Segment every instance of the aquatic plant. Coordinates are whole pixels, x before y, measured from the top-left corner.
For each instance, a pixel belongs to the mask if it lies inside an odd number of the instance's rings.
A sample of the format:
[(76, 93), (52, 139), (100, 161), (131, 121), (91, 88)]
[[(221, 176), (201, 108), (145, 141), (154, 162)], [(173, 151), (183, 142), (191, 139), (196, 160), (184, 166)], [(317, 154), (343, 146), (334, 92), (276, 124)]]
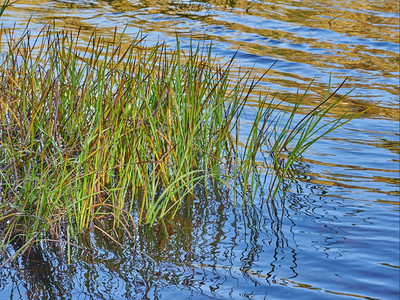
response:
[(233, 192), (240, 190), (244, 204), (249, 201), (260, 186), (257, 154), (264, 147), (270, 155), (271, 167), (276, 178), (272, 183), (267, 201), (272, 201), (285, 177), (291, 179), (290, 167), (309, 146), (319, 138), (349, 120), (341, 118), (322, 122), (324, 116), (340, 101), (341, 96), (332, 102), (329, 95), (297, 124), (292, 124), (301, 100), (293, 107), (280, 111), (274, 98), (268, 99), (260, 95), (254, 119), (244, 145), (240, 143), (240, 117), (257, 83), (248, 72), (233, 75), (230, 68), (234, 58), (223, 65), (212, 59), (211, 48), (191, 47), (188, 52), (181, 51), (178, 38), (175, 51), (162, 44), (147, 48), (139, 37), (131, 43), (123, 43), (123, 37), (116, 34), (110, 41), (93, 34), (88, 42), (81, 42), (79, 33), (58, 32), (53, 28), (45, 28), (35, 39), (26, 32), (22, 38), (16, 38), (8, 31), (7, 44), (0, 47), (8, 49), (0, 61), (0, 216), (1, 249), (15, 247), (13, 258), (44, 242), (62, 244), (68, 248), (79, 240), (78, 235), (98, 231), (118, 243), (112, 233), (115, 228), (123, 228), (128, 236), (134, 239), (135, 227), (143, 223), (153, 224), (165, 218), (172, 219), (196, 187), (207, 189), (208, 182), (231, 185)]
[(0, 16), (2, 16), (2, 15), (7, 8), (8, 7), (12, 4), (11, 0), (5, 0), (0, 7)]

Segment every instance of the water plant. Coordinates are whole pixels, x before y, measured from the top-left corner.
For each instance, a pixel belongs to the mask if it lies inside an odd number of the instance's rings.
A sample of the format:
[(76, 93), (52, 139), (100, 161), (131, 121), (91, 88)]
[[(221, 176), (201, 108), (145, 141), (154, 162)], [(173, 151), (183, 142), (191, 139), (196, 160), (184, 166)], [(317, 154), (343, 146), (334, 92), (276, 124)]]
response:
[(12, 0), (5, 0), (0, 7), (0, 16), (2, 16), (4, 12), (7, 8), (8, 7), (12, 4), (14, 4), (10, 1)]
[(240, 143), (240, 117), (257, 83), (248, 72), (232, 74), (231, 67), (233, 59), (220, 65), (212, 57), (211, 48), (193, 47), (185, 52), (180, 49), (178, 38), (175, 51), (162, 44), (147, 48), (139, 37), (131, 43), (123, 43), (123, 36), (115, 34), (111, 41), (94, 35), (84, 44), (80, 39), (80, 33), (58, 32), (49, 26), (34, 38), (27, 32), (21, 38), (14, 38), (12, 32), (8, 31), (7, 44), (0, 47), (8, 49), (0, 61), (0, 248), (14, 247), (14, 257), (26, 253), (35, 245), (46, 242), (66, 245), (67, 249), (79, 240), (78, 236), (96, 230), (118, 243), (112, 232), (115, 227), (123, 228), (129, 237), (134, 238), (136, 226), (144, 223), (153, 224), (165, 218), (172, 219), (195, 187), (207, 188), (208, 182), (231, 185), (233, 191), (241, 189), (243, 202), (251, 201), (252, 196), (260, 185), (257, 155), (263, 147), (270, 154), (272, 170), (276, 179), (272, 183), (267, 201), (272, 201), (285, 177), (291, 179), (290, 167), (309, 146), (321, 137), (349, 120), (342, 117), (328, 121), (323, 119), (342, 97), (332, 101), (330, 94), (297, 123), (292, 124), (302, 98), (292, 108), (281, 111), (274, 97), (270, 99), (260, 96), (252, 125), (244, 144)]

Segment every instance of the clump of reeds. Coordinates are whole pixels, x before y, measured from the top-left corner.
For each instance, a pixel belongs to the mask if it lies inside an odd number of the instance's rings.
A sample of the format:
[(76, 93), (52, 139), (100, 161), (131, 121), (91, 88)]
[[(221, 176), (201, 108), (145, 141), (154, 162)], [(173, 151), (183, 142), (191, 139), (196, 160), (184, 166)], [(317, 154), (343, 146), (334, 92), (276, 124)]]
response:
[[(135, 231), (135, 223), (153, 223), (162, 218), (172, 218), (196, 185), (205, 185), (210, 178), (223, 182), (233, 181), (235, 188), (254, 191), (258, 185), (256, 155), (261, 147), (268, 147), (279, 183), (287, 175), (291, 165), (316, 139), (337, 127), (341, 120), (318, 127), (321, 120), (337, 102), (322, 105), (313, 110), (296, 125), (292, 126), (293, 119), (300, 102), (287, 114), (277, 115), (272, 101), (260, 99), (255, 119), (244, 147), (239, 145), (239, 117), (256, 83), (248, 74), (231, 79), (230, 66), (232, 61), (222, 65), (215, 63), (211, 56), (211, 50), (192, 47), (185, 55), (179, 48), (168, 51), (165, 46), (144, 47), (140, 39), (125, 45), (118, 37), (108, 42), (94, 34), (83, 45), (78, 34), (74, 35), (48, 28), (34, 39), (27, 34), (17, 40), (10, 35), (2, 49), (9, 49), (0, 60), (0, 217), (1, 248), (13, 243), (19, 245), (16, 254), (23, 252), (35, 243), (42, 241), (57, 241), (70, 245), (76, 234), (96, 229), (110, 237), (109, 228), (102, 226), (104, 220), (113, 220), (113, 226), (123, 227), (129, 235)], [(296, 143), (289, 155), (282, 155), (294, 138)], [(277, 191), (276, 184), (270, 188), (272, 197)], [(277, 124), (286, 122), (278, 131)]]

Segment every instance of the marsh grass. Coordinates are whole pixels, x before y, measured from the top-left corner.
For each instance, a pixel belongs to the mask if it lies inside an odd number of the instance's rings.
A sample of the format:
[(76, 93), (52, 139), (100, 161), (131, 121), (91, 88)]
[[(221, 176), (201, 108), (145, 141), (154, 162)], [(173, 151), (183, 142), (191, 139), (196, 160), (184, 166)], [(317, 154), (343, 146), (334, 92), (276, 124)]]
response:
[(128, 44), (122, 42), (122, 36), (115, 35), (113, 40), (107, 41), (93, 34), (83, 46), (78, 33), (57, 32), (52, 28), (45, 28), (35, 39), (27, 33), (22, 37), (15, 39), (10, 31), (0, 47), (8, 49), (0, 61), (0, 216), (1, 249), (14, 246), (16, 256), (27, 252), (32, 246), (45, 242), (67, 245), (67, 250), (79, 243), (79, 235), (97, 231), (118, 243), (112, 232), (116, 228), (123, 228), (127, 235), (134, 240), (137, 226), (144, 223), (153, 224), (165, 219), (172, 219), (197, 185), (207, 189), (207, 182), (232, 185), (232, 191), (241, 190), (242, 202), (250, 201), (261, 184), (256, 156), (262, 148), (270, 154), (268, 163), (275, 177), (269, 188), (268, 201), (272, 201), (283, 181), (292, 178), (291, 167), (306, 149), (318, 139), (349, 120), (342, 118), (320, 123), (341, 98), (332, 101), (330, 94), (297, 124), (292, 123), (304, 95), (299, 98), (295, 106), (279, 112), (275, 99), (260, 98), (248, 139), (239, 144), (240, 117), (257, 82), (251, 79), (251, 73), (231, 74), (232, 60), (222, 65), (212, 59), (210, 48), (191, 47), (187, 52), (180, 51), (178, 39), (175, 50), (170, 50), (163, 44), (145, 48), (140, 38)]
[(0, 17), (2, 16), (4, 12), (7, 8), (7, 7), (11, 6), (14, 2), (11, 2), (11, 0), (5, 0), (0, 7)]

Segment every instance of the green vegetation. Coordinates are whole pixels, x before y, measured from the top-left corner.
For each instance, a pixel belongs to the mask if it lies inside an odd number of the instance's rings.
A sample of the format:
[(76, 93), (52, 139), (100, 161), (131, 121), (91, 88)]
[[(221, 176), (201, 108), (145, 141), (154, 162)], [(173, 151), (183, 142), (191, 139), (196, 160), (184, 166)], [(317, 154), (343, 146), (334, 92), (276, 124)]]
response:
[(279, 112), (275, 101), (260, 98), (253, 123), (244, 146), (239, 144), (241, 114), (257, 82), (252, 80), (249, 73), (233, 76), (230, 71), (231, 61), (223, 65), (218, 64), (211, 58), (211, 49), (192, 48), (187, 54), (180, 50), (178, 40), (176, 50), (170, 51), (163, 45), (146, 48), (139, 39), (126, 45), (119, 36), (107, 42), (94, 34), (83, 46), (78, 34), (57, 32), (48, 27), (35, 40), (27, 34), (22, 38), (7, 38), (6, 52), (0, 62), (0, 247), (4, 249), (10, 245), (18, 245), (15, 256), (25, 252), (33, 245), (46, 241), (63, 243), (69, 246), (76, 242), (79, 234), (97, 230), (113, 239), (107, 224), (124, 229), (130, 237), (135, 233), (135, 226), (145, 223), (153, 224), (163, 219), (172, 219), (195, 187), (206, 189), (209, 183), (230, 185), (233, 192), (241, 189), (243, 202), (249, 201), (260, 186), (256, 156), (262, 148), (269, 153), (270, 165), (275, 177), (270, 186), (269, 202), (275, 196), (285, 178), (292, 179), (291, 166), (307, 148), (319, 138), (347, 121), (341, 118), (328, 122), (322, 119), (341, 99), (331, 102), (330, 96), (297, 123), (293, 124), (301, 99), (290, 109)]
[(5, 0), (0, 7), (0, 16), (2, 16), (2, 15), (6, 9), (8, 7), (12, 4), (10, 0)]

